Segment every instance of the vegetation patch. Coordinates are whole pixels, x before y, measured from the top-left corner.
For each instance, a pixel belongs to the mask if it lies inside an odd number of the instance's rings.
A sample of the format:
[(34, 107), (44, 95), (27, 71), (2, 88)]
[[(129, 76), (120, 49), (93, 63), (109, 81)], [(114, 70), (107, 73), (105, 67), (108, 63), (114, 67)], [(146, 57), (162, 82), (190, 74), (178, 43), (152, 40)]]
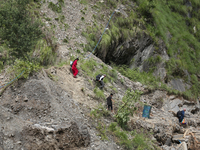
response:
[[(138, 100), (141, 93), (137, 91), (136, 92), (132, 91), (127, 91), (126, 94), (123, 99), (123, 103), (118, 109), (116, 120), (118, 122), (111, 122), (109, 126), (107, 126), (104, 122), (104, 118), (111, 117), (109, 110), (108, 112), (101, 104), (98, 108), (91, 111), (90, 116), (93, 120), (95, 122), (93, 122), (99, 132), (99, 137), (100, 135), (102, 140), (109, 140), (109, 134), (113, 135), (115, 138), (116, 142), (120, 145), (125, 149), (130, 150), (134, 149), (141, 150), (145, 149), (148, 150), (152, 150), (157, 149), (157, 147), (149, 137), (150, 134), (148, 133), (139, 132), (135, 131), (131, 131), (125, 130), (128, 128), (124, 128), (124, 125), (127, 125), (128, 117), (130, 114), (131, 116), (131, 110), (133, 113), (135, 109), (134, 107), (134, 103)], [(123, 113), (124, 111), (126, 115), (119, 115)], [(120, 121), (123, 119), (127, 121)], [(123, 126), (123, 128), (120, 127)]]
[(103, 91), (96, 87), (94, 90), (94, 92), (97, 98), (100, 99), (105, 99), (105, 97)]
[(126, 128), (127, 127), (127, 123), (129, 120), (129, 116), (132, 115), (134, 110), (136, 110), (135, 106), (134, 106), (137, 101), (139, 100), (141, 92), (137, 91), (132, 91), (128, 90), (122, 100), (122, 105), (119, 106), (117, 113), (115, 116), (116, 119), (118, 123), (122, 128)]
[(38, 42), (36, 41), (42, 37), (41, 25), (42, 27), (41, 22), (34, 17), (34, 13), (31, 13), (31, 10), (37, 8), (29, 8), (31, 9), (29, 12), (27, 7), (30, 6), (30, 1), (18, 0), (15, 0), (11, 1), (1, 1), (0, 4), (1, 5), (0, 10), (0, 35), (1, 43), (3, 43), (8, 46), (10, 50), (9, 54), (18, 58), (21, 58), (27, 56), (27, 52), (30, 52), (34, 47), (34, 45)]
[(58, 3), (54, 4), (53, 2), (50, 2), (48, 6), (50, 8), (54, 11), (58, 13), (61, 13), (62, 11), (62, 7), (64, 3), (64, 0), (58, 0)]

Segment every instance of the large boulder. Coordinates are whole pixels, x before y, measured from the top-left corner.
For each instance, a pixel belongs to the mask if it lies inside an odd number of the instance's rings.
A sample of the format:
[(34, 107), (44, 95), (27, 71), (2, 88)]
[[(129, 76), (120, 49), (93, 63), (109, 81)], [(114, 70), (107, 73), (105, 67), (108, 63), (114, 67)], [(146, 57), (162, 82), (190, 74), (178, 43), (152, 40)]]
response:
[(71, 125), (58, 127), (58, 129), (56, 130), (52, 128), (50, 128), (46, 126), (42, 126), (38, 124), (32, 125), (33, 126), (24, 127), (23, 131), (22, 132), (22, 145), (24, 145), (24, 148), (29, 150), (34, 148), (35, 149), (56, 149), (68, 149), (76, 147), (85, 147), (89, 145), (90, 143), (90, 136), (88, 133), (87, 128), (85, 128), (82, 130), (80, 130), (75, 122), (73, 122), (70, 124)]

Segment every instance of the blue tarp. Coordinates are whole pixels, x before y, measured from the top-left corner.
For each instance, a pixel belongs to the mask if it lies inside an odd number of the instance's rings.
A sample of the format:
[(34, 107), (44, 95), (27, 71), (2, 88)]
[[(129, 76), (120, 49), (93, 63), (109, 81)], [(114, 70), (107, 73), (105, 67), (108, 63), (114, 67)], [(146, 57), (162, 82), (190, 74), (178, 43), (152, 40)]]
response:
[(145, 105), (143, 109), (143, 112), (142, 117), (149, 118), (150, 117), (151, 107), (152, 106)]

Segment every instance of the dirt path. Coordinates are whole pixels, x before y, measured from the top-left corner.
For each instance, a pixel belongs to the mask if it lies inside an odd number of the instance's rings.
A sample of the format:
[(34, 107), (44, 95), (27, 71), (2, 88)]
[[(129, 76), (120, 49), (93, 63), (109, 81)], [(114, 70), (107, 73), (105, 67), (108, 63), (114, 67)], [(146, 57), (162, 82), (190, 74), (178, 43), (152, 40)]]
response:
[[(92, 90), (89, 90), (87, 87), (87, 82), (85, 78), (77, 74), (78, 78), (74, 78), (71, 72), (70, 71), (70, 67), (68, 66), (63, 66), (63, 67), (56, 69), (56, 75), (58, 78), (58, 82), (59, 86), (63, 89), (67, 91), (69, 91), (70, 94), (72, 99), (79, 103), (83, 104), (90, 107), (91, 108), (96, 108), (98, 105), (98, 101), (95, 100), (90, 97), (93, 96), (94, 98), (95, 96)], [(90, 95), (92, 95), (91, 96), (87, 96)]]

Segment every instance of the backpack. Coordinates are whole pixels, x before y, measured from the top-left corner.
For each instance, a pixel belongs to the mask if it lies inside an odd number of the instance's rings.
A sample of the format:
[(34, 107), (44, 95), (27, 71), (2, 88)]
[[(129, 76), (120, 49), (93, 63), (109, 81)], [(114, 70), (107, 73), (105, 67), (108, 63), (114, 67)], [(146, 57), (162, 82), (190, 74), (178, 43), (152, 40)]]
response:
[(177, 113), (177, 117), (180, 118), (181, 117), (181, 113), (180, 109)]
[(73, 62), (73, 61), (70, 61), (70, 65), (72, 68)]
[(101, 76), (100, 74), (96, 76), (96, 81), (99, 81)]

